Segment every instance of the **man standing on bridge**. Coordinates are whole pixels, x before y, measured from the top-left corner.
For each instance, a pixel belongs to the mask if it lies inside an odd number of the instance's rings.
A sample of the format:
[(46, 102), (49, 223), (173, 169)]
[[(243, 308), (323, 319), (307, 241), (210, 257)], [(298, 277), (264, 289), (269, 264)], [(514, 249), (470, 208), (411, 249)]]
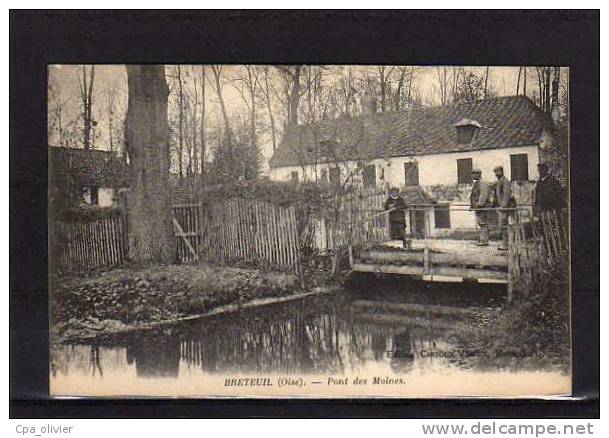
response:
[(544, 163), (538, 163), (539, 176), (539, 180), (536, 185), (535, 189), (534, 208), (533, 212), (535, 217), (539, 218), (542, 213), (547, 211), (560, 210), (565, 207), (565, 197), (564, 192), (560, 184), (553, 176), (548, 173), (548, 166)]
[(397, 188), (391, 188), (387, 199), (384, 206), (385, 210), (389, 210), (390, 238), (393, 239), (398, 239), (402, 241), (405, 249), (408, 245), (405, 232), (406, 221), (405, 216), (405, 210), (406, 206)]
[(473, 183), (470, 195), (470, 208), (475, 211), (476, 217), (476, 222), (480, 230), (479, 240), (476, 244), (479, 246), (487, 246), (489, 239), (489, 231), (488, 227), (489, 211), (485, 209), (492, 206), (492, 202), (490, 199), (490, 187), (488, 183), (481, 178), (482, 171), (475, 167), (471, 172)]
[(504, 176), (504, 171), (502, 166), (496, 166), (493, 170), (497, 178), (497, 182), (495, 190), (495, 204), (498, 208), (499, 222), (502, 234), (502, 241), (498, 249), (503, 251), (508, 250), (508, 232), (509, 218), (513, 216), (516, 206), (516, 201), (511, 190), (511, 181)]

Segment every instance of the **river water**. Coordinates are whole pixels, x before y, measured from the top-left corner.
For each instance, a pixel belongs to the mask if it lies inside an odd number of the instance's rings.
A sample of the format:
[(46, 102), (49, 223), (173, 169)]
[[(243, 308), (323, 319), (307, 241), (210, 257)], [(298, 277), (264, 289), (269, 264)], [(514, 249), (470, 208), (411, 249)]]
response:
[(386, 378), (423, 376), (427, 374), (473, 373), (470, 363), (458, 353), (448, 334), (457, 324), (476, 324), (498, 309), (505, 297), (505, 287), (493, 285), (447, 285), (412, 282), (391, 278), (373, 283), (356, 279), (342, 291), (177, 324), (159, 329), (136, 332), (98, 339), (84, 343), (54, 345), (51, 350), (51, 389), (57, 394), (69, 395), (86, 394), (108, 395), (115, 394), (133, 395), (141, 393), (162, 395), (207, 393), (203, 382), (226, 385), (226, 376), (271, 376), (277, 390), (277, 381), (274, 376), (283, 376), (286, 382), (296, 381), (295, 385), (318, 389), (318, 395), (331, 383), (328, 379), (339, 381), (342, 376), (363, 376)]

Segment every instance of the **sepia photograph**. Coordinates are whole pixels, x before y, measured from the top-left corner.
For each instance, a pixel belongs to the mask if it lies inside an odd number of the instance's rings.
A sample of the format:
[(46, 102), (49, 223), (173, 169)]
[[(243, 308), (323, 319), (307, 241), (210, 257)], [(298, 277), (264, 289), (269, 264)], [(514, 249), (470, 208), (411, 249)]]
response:
[(570, 214), (570, 67), (549, 65), (496, 66), (439, 65), (183, 64), (48, 64), (47, 71), (49, 319), (49, 384), (51, 397), (334, 398), (564, 397), (572, 394)]

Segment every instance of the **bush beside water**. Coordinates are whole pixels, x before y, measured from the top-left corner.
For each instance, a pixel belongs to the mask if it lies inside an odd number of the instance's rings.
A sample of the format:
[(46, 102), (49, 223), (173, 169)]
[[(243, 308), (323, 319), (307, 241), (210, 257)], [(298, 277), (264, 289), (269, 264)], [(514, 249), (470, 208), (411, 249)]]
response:
[(107, 272), (85, 280), (81, 277), (59, 279), (52, 282), (52, 295), (51, 324), (59, 335), (82, 328), (101, 330), (102, 321), (113, 321), (120, 325), (134, 325), (172, 319), (183, 316), (200, 314), (223, 305), (245, 303), (255, 298), (284, 296), (294, 293), (299, 287), (297, 279), (292, 275), (260, 272), (255, 270), (202, 265), (181, 266), (155, 266), (142, 269), (123, 269)]
[[(516, 284), (513, 301), (506, 304), (496, 316), (479, 324), (468, 324), (460, 326), (453, 332), (452, 337), (458, 347), (473, 353), (470, 358), (477, 369), (485, 369), (508, 368), (512, 370), (525, 369), (536, 370), (541, 367), (558, 369), (567, 373), (570, 366), (570, 327), (569, 272), (567, 263), (560, 263), (542, 272), (527, 292), (525, 284)], [(485, 353), (484, 355), (474, 354), (477, 352)]]

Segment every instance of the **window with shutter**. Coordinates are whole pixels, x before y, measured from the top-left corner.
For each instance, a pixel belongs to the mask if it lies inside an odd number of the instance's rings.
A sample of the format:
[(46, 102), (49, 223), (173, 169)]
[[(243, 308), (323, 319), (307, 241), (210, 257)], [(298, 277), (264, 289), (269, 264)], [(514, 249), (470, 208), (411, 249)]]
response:
[(511, 180), (514, 181), (528, 181), (529, 177), (528, 170), (528, 158), (527, 154), (510, 154)]
[(418, 163), (413, 161), (404, 163), (405, 185), (408, 186), (415, 186), (419, 185), (419, 178)]
[(363, 172), (363, 183), (364, 187), (368, 188), (369, 187), (375, 187), (376, 185), (376, 166), (372, 164), (373, 165), (368, 165), (364, 167)]
[(467, 158), (463, 159), (457, 159), (457, 168), (458, 184), (465, 184), (472, 183), (472, 179), (471, 174), (473, 167), (473, 163), (471, 158)]

